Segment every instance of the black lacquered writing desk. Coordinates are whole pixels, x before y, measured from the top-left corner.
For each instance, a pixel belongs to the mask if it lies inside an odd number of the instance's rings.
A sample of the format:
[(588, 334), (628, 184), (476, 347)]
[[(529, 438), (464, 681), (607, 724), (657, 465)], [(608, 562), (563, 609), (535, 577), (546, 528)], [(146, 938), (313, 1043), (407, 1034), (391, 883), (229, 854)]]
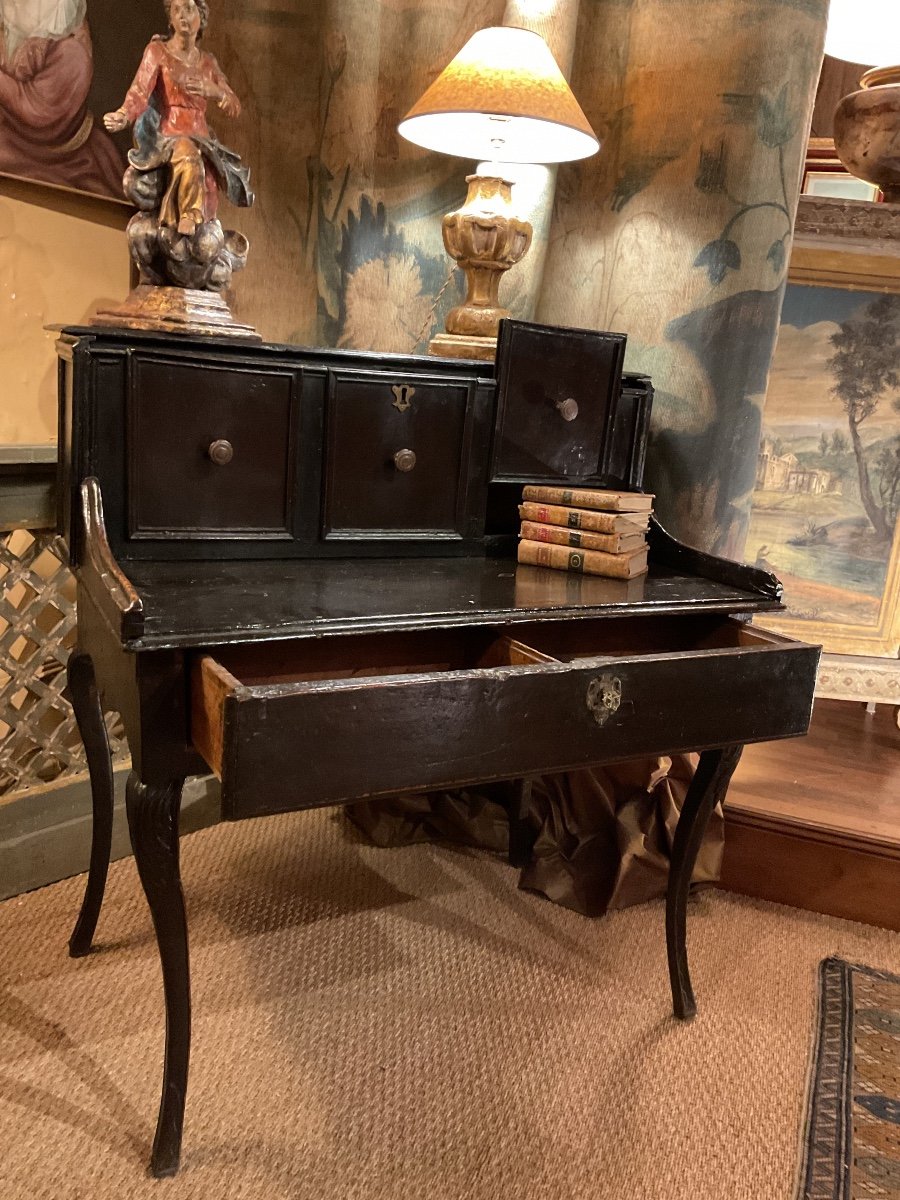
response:
[(80, 491), (82, 533), (78, 578), (79, 644), (70, 664), (70, 686), (91, 769), (94, 810), (92, 863), (84, 904), (69, 947), (75, 956), (89, 951), (104, 891), (112, 818), (112, 776), (102, 709), (121, 712), (133, 756), (126, 805), (133, 848), (157, 934), (166, 994), (166, 1048), (162, 1100), (150, 1167), (157, 1176), (177, 1170), (187, 1084), (190, 1026), (187, 926), (179, 873), (178, 814), (184, 777), (213, 770), (221, 779), (224, 817), (235, 819), (413, 791), (510, 779), (512, 855), (529, 852), (518, 817), (532, 776), (652, 754), (701, 751), (675, 837), (667, 906), (666, 929), (674, 1013), (688, 1018), (695, 1010), (685, 951), (685, 911), (690, 878), (709, 815), (725, 791), (744, 744), (807, 732), (819, 649), (749, 627), (746, 616), (780, 606), (778, 582), (766, 573), (693, 552), (651, 526), (651, 574), (628, 582), (583, 577), (491, 557), (203, 562), (118, 562), (108, 548), (99, 485), (87, 478)]

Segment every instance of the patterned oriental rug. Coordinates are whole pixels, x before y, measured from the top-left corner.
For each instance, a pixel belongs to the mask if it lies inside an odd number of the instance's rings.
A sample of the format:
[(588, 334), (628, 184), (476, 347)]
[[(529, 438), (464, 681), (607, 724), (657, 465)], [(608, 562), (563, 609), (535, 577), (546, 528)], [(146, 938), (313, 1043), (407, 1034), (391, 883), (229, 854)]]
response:
[(804, 1158), (800, 1179), (799, 1200), (900, 1200), (900, 977), (829, 957), (821, 963), (818, 1030), (808, 1098)]

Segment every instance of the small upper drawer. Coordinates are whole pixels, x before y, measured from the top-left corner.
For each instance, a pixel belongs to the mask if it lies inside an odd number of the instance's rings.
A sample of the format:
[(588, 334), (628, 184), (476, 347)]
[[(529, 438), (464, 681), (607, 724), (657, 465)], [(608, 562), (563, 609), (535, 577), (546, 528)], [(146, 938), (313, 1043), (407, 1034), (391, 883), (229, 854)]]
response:
[(299, 403), (295, 372), (211, 363), (193, 364), (182, 359), (149, 354), (131, 356), (127, 402), (127, 535), (134, 540), (290, 539), (296, 429)]
[(608, 468), (610, 434), (616, 414), (626, 339), (624, 335), (572, 329), (561, 329), (520, 321), (502, 321), (497, 353), (498, 400), (493, 469), (493, 479), (528, 480), (559, 476), (571, 478), (602, 476)]
[(330, 371), (327, 400), (324, 496), (322, 531), (326, 541), (381, 538), (394, 539), (469, 539), (480, 535), (486, 474), (488, 392), (467, 378), (429, 378), (425, 372), (415, 378), (378, 372)]
[(195, 659), (192, 669), (192, 741), (221, 780), (225, 816), (238, 817), (364, 798), (403, 790), (436, 788), (571, 768), (637, 756), (797, 735), (807, 731), (819, 650), (717, 616), (540, 622), (507, 635), (488, 627), (347, 636), (216, 649)]
[(127, 528), (130, 539), (165, 540), (290, 538), (290, 511), (292, 507), (295, 424), (299, 414), (294, 372), (186, 362), (147, 354), (132, 355), (127, 395)]

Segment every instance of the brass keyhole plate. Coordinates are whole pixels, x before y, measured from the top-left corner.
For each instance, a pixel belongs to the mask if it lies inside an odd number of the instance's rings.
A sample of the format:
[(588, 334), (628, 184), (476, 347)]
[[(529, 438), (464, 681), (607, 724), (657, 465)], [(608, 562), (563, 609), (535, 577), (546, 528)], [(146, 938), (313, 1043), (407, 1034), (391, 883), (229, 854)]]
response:
[(587, 690), (586, 703), (598, 725), (604, 725), (609, 719), (620, 707), (622, 695), (622, 684), (620, 678), (609, 675), (604, 675), (592, 680)]

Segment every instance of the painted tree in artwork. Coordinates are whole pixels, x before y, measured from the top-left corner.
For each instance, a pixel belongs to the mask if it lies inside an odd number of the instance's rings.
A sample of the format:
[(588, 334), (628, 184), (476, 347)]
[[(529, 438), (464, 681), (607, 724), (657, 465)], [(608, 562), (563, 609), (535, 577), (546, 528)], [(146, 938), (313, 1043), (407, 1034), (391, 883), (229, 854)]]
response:
[(892, 442), (882, 447), (875, 464), (879, 473), (878, 489), (881, 502), (889, 523), (893, 524), (900, 513), (900, 436), (897, 436)]
[(827, 364), (836, 378), (831, 392), (840, 400), (848, 420), (851, 444), (856, 459), (860, 485), (860, 496), (867, 515), (878, 537), (889, 541), (893, 532), (893, 515), (889, 507), (883, 507), (876, 501), (859, 429), (875, 412), (886, 390), (900, 388), (900, 295), (884, 295), (871, 302), (861, 313), (842, 323), (830, 338), (834, 351)]

